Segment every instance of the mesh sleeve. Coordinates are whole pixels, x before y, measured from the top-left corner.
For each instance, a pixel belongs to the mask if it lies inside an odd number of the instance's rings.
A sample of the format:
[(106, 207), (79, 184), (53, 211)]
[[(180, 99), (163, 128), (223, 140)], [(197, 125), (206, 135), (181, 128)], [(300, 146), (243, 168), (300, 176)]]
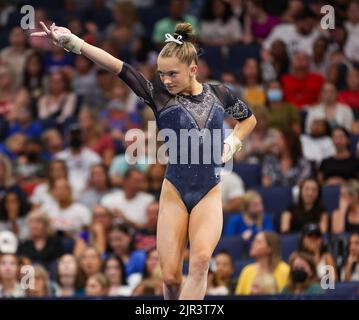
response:
[(155, 109), (155, 105), (153, 97), (154, 85), (148, 80), (138, 71), (130, 65), (124, 62), (121, 72), (117, 76), (124, 81), (134, 92), (139, 98), (147, 104), (153, 109)]
[(222, 103), (225, 111), (228, 115), (239, 121), (242, 121), (248, 118), (252, 115), (252, 112), (247, 104), (241, 100), (239, 94), (231, 90), (223, 85), (217, 85), (212, 87), (214, 90), (217, 96)]

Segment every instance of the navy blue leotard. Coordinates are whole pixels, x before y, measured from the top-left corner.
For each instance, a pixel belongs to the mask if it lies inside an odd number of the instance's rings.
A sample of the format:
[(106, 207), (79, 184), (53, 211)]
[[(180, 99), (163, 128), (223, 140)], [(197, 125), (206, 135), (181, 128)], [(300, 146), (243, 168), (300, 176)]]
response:
[[(153, 110), (159, 130), (170, 129), (176, 133), (176, 139), (169, 139), (165, 140), (169, 150), (175, 149), (174, 157), (170, 155), (165, 177), (172, 183), (179, 193), (189, 213), (194, 207), (214, 186), (220, 182), (220, 172), (222, 165), (220, 160), (222, 155), (224, 134), (223, 129), (223, 122), (225, 113), (240, 121), (250, 117), (252, 113), (248, 106), (233, 92), (223, 85), (211, 85), (204, 83), (202, 93), (196, 96), (179, 94), (173, 95), (168, 92), (158, 76), (151, 82), (144, 78), (142, 74), (125, 62), (121, 71), (118, 76)], [(193, 140), (190, 136), (185, 140), (181, 139), (181, 129), (190, 130), (194, 135)], [(186, 163), (180, 163), (194, 150), (198, 152), (198, 157), (194, 156)], [(206, 143), (207, 139), (220, 142), (211, 146), (209, 151)], [(214, 138), (214, 132), (220, 136), (219, 140)], [(192, 143), (196, 143), (193, 150), (191, 149)]]

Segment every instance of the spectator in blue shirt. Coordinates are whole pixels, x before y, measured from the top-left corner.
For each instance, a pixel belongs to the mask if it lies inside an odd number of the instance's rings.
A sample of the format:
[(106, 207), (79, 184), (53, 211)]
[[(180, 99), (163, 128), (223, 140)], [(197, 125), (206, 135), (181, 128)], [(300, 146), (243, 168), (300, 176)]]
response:
[(242, 203), (242, 214), (234, 215), (230, 217), (225, 228), (225, 235), (241, 235), (244, 241), (248, 241), (254, 238), (257, 233), (261, 231), (273, 231), (274, 229), (272, 219), (269, 214), (265, 213), (264, 208), (263, 201), (259, 193), (253, 191), (249, 191), (243, 196)]

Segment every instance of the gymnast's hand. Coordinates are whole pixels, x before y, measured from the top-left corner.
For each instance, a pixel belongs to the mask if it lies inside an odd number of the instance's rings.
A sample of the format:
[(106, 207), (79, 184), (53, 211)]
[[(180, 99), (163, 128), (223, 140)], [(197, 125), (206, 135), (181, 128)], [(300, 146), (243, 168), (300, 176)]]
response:
[(43, 31), (31, 33), (31, 36), (45, 37), (53, 41), (54, 44), (65, 49), (67, 51), (73, 52), (77, 54), (81, 54), (81, 49), (83, 45), (84, 41), (78, 37), (76, 35), (72, 34), (70, 30), (64, 27), (57, 27), (54, 22), (50, 27), (50, 30), (41, 20), (40, 24), (43, 30)]
[(225, 143), (224, 144), (223, 148), (222, 161), (223, 163), (227, 162), (231, 157), (231, 152), (229, 144)]
[(242, 144), (241, 140), (236, 137), (233, 132), (225, 139), (224, 144), (222, 158), (222, 162), (225, 163), (230, 160), (237, 151), (241, 150), (242, 146)]

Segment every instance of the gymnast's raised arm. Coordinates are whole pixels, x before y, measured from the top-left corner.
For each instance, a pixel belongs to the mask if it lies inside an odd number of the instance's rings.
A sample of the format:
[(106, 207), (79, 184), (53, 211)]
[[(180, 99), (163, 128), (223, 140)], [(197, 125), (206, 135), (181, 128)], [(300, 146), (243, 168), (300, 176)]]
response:
[(54, 44), (63, 48), (67, 51), (78, 54), (82, 54), (106, 70), (119, 76), (135, 93), (139, 97), (154, 110), (156, 109), (153, 94), (153, 86), (151, 82), (147, 80), (144, 76), (133, 67), (117, 58), (114, 57), (105, 51), (95, 46), (89, 44), (75, 35), (68, 29), (63, 27), (59, 27), (52, 24), (49, 29), (43, 22), (40, 22), (43, 31), (35, 32), (30, 35), (35, 36), (45, 37), (53, 41)]
[(94, 62), (108, 71), (118, 75), (121, 71), (123, 66), (123, 62), (119, 59), (114, 57), (105, 51), (99, 48), (89, 44), (75, 35), (71, 33), (69, 29), (63, 27), (59, 27), (54, 24), (52, 24), (49, 29), (43, 22), (39, 22), (43, 30), (44, 31), (36, 32), (32, 33), (31, 36), (45, 37), (53, 41), (54, 44), (63, 48), (67, 51), (73, 52), (77, 54), (82, 54)]

